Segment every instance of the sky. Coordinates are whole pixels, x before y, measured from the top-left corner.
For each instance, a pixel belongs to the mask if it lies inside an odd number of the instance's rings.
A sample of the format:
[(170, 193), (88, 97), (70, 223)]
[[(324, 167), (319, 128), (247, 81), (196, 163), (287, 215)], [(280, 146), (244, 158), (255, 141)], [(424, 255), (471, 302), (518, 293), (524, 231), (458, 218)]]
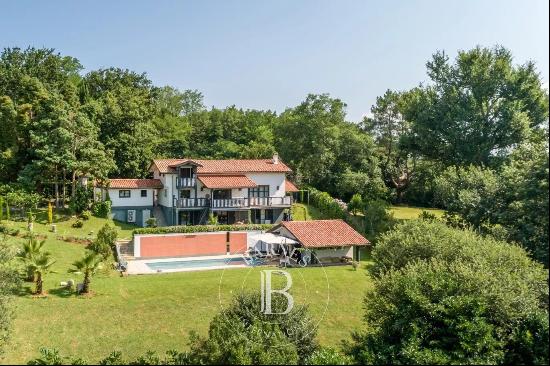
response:
[(359, 0), (195, 1), (99, 1), (18, 1), (3, 1), (0, 7), (0, 47), (47, 47), (80, 60), (86, 71), (114, 66), (146, 73), (156, 86), (169, 85), (182, 89), (196, 89), (203, 92), (206, 106), (225, 107), (231, 105), (244, 108), (273, 110), (279, 112), (299, 104), (310, 93), (327, 93), (347, 103), (348, 121), (359, 121), (370, 109), (376, 98), (388, 89), (405, 90), (427, 81), (425, 64), (436, 50), (444, 50), (454, 59), (458, 50), (466, 50), (478, 45), (490, 47), (499, 44), (511, 50), (518, 65), (530, 60), (535, 62), (546, 86), (549, 80), (549, 0), (459, 0), (375, 1)]

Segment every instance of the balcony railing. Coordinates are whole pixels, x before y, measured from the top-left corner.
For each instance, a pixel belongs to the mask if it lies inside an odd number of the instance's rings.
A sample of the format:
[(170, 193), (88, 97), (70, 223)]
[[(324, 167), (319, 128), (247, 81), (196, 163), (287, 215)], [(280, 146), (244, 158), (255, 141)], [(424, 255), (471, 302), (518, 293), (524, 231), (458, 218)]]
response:
[(233, 198), (231, 199), (215, 199), (211, 200), (211, 207), (214, 208), (235, 208), (248, 207), (248, 199), (246, 198)]
[(200, 208), (209, 207), (210, 203), (208, 202), (211, 200), (204, 198), (182, 198), (176, 200), (176, 207), (179, 208)]
[(227, 208), (239, 208), (262, 207), (277, 207), (290, 206), (292, 203), (292, 198), (288, 196), (283, 197), (260, 197), (242, 198), (220, 199), (194, 198), (184, 198), (176, 200), (176, 208), (200, 208), (209, 207), (214, 209)]
[(185, 188), (195, 187), (196, 185), (196, 180), (194, 177), (188, 178), (181, 177), (177, 177), (176, 180), (176, 189)]
[(249, 206), (290, 206), (292, 203), (292, 197), (288, 196), (284, 196), (286, 197), (250, 197), (249, 200)]

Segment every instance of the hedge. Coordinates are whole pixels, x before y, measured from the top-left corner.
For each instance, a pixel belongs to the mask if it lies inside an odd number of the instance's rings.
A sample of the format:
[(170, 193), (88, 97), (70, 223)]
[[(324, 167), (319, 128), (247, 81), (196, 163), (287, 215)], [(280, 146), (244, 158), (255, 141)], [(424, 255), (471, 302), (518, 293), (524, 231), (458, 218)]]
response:
[(346, 215), (344, 209), (339, 205), (337, 201), (326, 192), (323, 192), (311, 187), (308, 187), (310, 194), (310, 203), (321, 211), (322, 213), (331, 218), (340, 219), (344, 219)]
[(229, 231), (265, 231), (270, 229), (276, 225), (271, 224), (249, 224), (245, 225), (207, 225), (185, 226), (172, 226), (148, 228), (144, 228), (134, 229), (133, 235), (154, 234), (188, 233), (206, 232)]

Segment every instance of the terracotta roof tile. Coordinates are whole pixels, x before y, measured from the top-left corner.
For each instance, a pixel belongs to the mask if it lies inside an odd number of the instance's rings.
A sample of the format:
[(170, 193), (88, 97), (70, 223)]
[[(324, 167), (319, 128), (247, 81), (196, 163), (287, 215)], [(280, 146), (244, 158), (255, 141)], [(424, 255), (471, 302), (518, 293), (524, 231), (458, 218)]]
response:
[(289, 180), (285, 180), (285, 191), (288, 192), (298, 192), (299, 190), (294, 183), (290, 182)]
[(205, 176), (198, 176), (198, 179), (204, 184), (206, 188), (242, 188), (257, 187), (256, 183), (247, 177), (243, 175), (209, 175)]
[(131, 189), (148, 188), (163, 188), (163, 185), (161, 181), (157, 179), (110, 179), (109, 184), (109, 188), (127, 188)]
[(197, 172), (200, 174), (221, 174), (225, 173), (229, 174), (234, 173), (259, 172), (291, 172), (291, 169), (286, 165), (280, 161), (276, 164), (273, 164), (272, 159), (260, 159), (238, 160), (234, 159), (228, 160), (213, 160), (191, 159), (157, 159), (153, 161), (152, 165), (154, 165), (159, 169), (160, 173), (171, 173), (175, 172), (174, 167), (185, 162), (193, 162), (197, 164)]
[(287, 229), (304, 247), (309, 248), (335, 247), (353, 245), (367, 245), (371, 243), (343, 220), (312, 220), (310, 221), (285, 221), (269, 231), (274, 231), (281, 226)]

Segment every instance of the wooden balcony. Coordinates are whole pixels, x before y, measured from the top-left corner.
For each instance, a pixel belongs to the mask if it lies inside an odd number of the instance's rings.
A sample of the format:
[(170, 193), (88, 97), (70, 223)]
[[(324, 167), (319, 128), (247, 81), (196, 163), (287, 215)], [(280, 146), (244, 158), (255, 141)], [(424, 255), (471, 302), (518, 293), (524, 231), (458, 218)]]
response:
[(189, 178), (177, 177), (176, 180), (176, 187), (177, 189), (186, 188), (191, 188), (196, 186), (196, 178), (194, 177)]
[(260, 197), (242, 198), (220, 199), (194, 198), (184, 198), (176, 200), (176, 208), (203, 208), (208, 207), (214, 209), (218, 209), (229, 208), (233, 209), (246, 208), (244, 209), (253, 208), (278, 207), (290, 207), (292, 203), (292, 198), (288, 196), (283, 197)]
[(175, 204), (177, 208), (202, 208), (209, 207), (210, 205), (209, 199), (203, 198), (183, 198), (179, 199), (176, 199), (176, 204)]

